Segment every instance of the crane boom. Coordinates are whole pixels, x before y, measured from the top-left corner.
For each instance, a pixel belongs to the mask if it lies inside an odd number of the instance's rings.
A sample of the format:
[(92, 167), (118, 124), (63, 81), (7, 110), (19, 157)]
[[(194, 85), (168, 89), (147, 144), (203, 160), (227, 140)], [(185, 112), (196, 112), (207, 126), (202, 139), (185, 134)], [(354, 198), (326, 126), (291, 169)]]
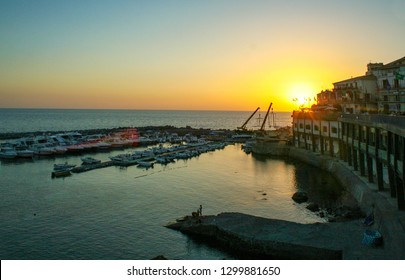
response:
[(266, 114), (261, 127), (260, 130), (263, 131), (264, 129), (265, 123), (268, 117), (270, 109), (271, 109), (272, 105), (272, 103), (270, 103), (269, 107)]
[(245, 130), (246, 128), (247, 123), (250, 121), (250, 120), (260, 108), (261, 107), (257, 107), (257, 108), (245, 122), (241, 127), (238, 127), (238, 129), (240, 129)]

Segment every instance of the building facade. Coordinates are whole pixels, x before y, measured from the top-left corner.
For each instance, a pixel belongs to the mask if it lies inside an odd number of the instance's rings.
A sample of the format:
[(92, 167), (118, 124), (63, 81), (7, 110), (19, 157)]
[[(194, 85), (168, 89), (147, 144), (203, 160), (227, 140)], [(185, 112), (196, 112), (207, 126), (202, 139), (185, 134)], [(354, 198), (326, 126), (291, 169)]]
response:
[(353, 78), (334, 83), (334, 90), (325, 90), (317, 95), (317, 104), (311, 108), (293, 112), (293, 146), (315, 153), (344, 161), (368, 181), (377, 185), (378, 191), (387, 192), (397, 200), (398, 210), (405, 210), (405, 71), (405, 57), (387, 64), (379, 63), (371, 63), (367, 65), (367, 71), (366, 75)]
[(386, 114), (405, 114), (405, 57), (392, 62), (385, 65), (381, 63), (375, 64), (368, 64), (371, 66), (368, 72), (371, 72), (376, 78), (378, 97), (378, 112)]
[(353, 114), (376, 114), (374, 113), (386, 114), (405, 115), (405, 57), (387, 64), (379, 63), (369, 63), (367, 66), (367, 71), (365, 75), (356, 77), (333, 83), (334, 87), (332, 90), (325, 90), (317, 94), (317, 106), (332, 106), (340, 110), (344, 113)]

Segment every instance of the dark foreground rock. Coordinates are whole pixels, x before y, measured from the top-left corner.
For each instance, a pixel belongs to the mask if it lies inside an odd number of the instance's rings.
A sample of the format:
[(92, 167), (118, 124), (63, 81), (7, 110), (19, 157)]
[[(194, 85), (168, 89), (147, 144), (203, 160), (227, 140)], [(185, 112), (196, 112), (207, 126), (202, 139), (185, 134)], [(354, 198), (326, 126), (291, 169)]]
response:
[(269, 219), (238, 213), (223, 213), (215, 216), (185, 217), (165, 226), (188, 235), (201, 238), (210, 242), (215, 242), (215, 246), (220, 246), (243, 255), (259, 256), (271, 259), (306, 259), (310, 260), (323, 259), (381, 259), (392, 258), (382, 249), (376, 249), (367, 247), (361, 244), (365, 228), (360, 220), (355, 220), (339, 223), (328, 223), (300, 224), (281, 220)]
[(308, 196), (306, 192), (302, 191), (297, 191), (299, 192), (294, 193), (292, 197), (293, 200), (298, 203), (302, 203), (308, 201)]

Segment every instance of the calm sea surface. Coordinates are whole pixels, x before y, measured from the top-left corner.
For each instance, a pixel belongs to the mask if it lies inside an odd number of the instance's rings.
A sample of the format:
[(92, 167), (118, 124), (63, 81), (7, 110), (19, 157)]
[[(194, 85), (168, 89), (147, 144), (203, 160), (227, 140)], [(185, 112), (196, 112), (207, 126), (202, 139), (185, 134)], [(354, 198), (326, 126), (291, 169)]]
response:
[[(170, 221), (195, 211), (202, 204), (204, 214), (217, 214), (221, 212), (240, 212), (259, 216), (305, 223), (324, 221), (306, 209), (304, 205), (295, 204), (290, 198), (297, 189), (307, 190), (312, 197), (325, 204), (335, 203), (341, 195), (339, 186), (330, 176), (304, 164), (277, 159), (259, 158), (243, 153), (237, 143), (218, 151), (206, 153), (188, 160), (181, 160), (167, 166), (155, 165), (154, 169), (145, 170), (134, 166), (126, 168), (111, 167), (73, 175), (65, 178), (51, 178), (52, 164), (66, 162), (79, 165), (84, 155), (72, 155), (60, 157), (35, 159), (31, 161), (0, 162), (0, 259), (150, 259), (158, 255), (164, 255), (170, 259), (232, 259), (236, 257), (221, 250), (191, 239), (179, 232), (168, 229), (163, 226)], [(119, 123), (118, 110), (101, 118), (102, 112), (97, 110), (96, 116), (83, 118), (87, 120), (93, 118), (99, 120), (102, 127), (160, 125), (208, 127), (210, 122), (215, 123), (214, 128), (221, 128), (219, 116), (228, 120), (236, 112), (214, 112), (218, 117), (208, 117), (206, 112), (196, 112), (197, 116), (190, 117), (191, 123), (186, 120), (181, 120), (181, 116), (192, 116), (193, 112), (176, 112), (171, 118), (178, 121), (160, 120), (139, 123), (141, 112), (137, 111), (132, 122)], [(32, 125), (30, 129), (22, 113), (13, 125), (1, 123), (2, 129), (14, 127), (14, 131), (51, 130), (58, 127), (68, 115), (75, 116), (70, 110), (63, 118), (52, 109), (49, 117), (42, 111), (42, 121), (49, 125)], [(123, 150), (90, 155), (106, 161), (109, 156), (141, 148)], [(318, 195), (316, 189), (330, 186), (331, 191)], [(94, 124), (88, 123), (79, 129), (98, 127)], [(166, 112), (148, 112), (147, 115), (164, 115)], [(124, 115), (129, 117), (134, 111), (124, 111)], [(223, 121), (230, 129), (232, 121)], [(80, 120), (73, 118), (72, 123), (80, 124)], [(198, 122), (202, 114), (206, 119)], [(83, 111), (78, 115), (87, 113)]]
[[(15, 132), (54, 131), (64, 131), (105, 128), (126, 127), (160, 126), (171, 125), (177, 127), (181, 127), (190, 126), (194, 128), (227, 129), (235, 129), (243, 124), (253, 112), (233, 111), (166, 111), (144, 110), (83, 110), (41, 109), (0, 109), (0, 133)], [(274, 114), (275, 124), (281, 126), (291, 125), (291, 112), (280, 112)], [(258, 112), (249, 123), (249, 127), (253, 128), (259, 124), (259, 117), (264, 118), (266, 112)]]

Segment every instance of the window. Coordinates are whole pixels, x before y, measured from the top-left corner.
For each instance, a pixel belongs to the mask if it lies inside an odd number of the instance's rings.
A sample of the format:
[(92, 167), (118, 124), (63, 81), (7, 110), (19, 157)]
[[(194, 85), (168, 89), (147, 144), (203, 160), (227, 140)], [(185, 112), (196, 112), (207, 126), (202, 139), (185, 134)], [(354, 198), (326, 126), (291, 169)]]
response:
[(389, 81), (386, 79), (384, 79), (383, 82), (383, 88), (386, 89), (390, 89), (391, 87)]
[(337, 132), (337, 128), (336, 127), (332, 127), (331, 130), (331, 132), (336, 134)]
[(305, 127), (306, 130), (310, 130), (311, 128), (311, 127), (308, 123)]
[(315, 131), (319, 131), (319, 126), (317, 125), (315, 125), (314, 128)]
[(394, 88), (398, 89), (399, 87), (399, 80), (398, 79), (394, 79)]
[(323, 126), (323, 131), (325, 134), (328, 130), (327, 126)]
[(299, 128), (303, 129), (301, 128), (303, 128), (303, 124), (301, 122), (299, 125)]

